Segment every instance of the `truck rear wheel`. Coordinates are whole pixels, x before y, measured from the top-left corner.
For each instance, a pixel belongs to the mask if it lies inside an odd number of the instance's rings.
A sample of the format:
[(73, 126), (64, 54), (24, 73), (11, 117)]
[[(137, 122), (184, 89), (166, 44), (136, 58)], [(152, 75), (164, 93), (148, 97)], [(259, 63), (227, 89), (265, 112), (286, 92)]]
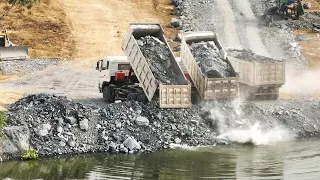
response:
[(137, 96), (137, 100), (138, 102), (142, 102), (143, 104), (147, 104), (148, 100), (146, 96), (143, 94), (141, 94)]
[(136, 101), (137, 99), (137, 94), (133, 93), (129, 93), (127, 96), (126, 101)]
[(103, 98), (108, 102), (114, 102), (115, 99), (113, 91), (113, 88), (109, 86), (105, 86), (103, 89)]

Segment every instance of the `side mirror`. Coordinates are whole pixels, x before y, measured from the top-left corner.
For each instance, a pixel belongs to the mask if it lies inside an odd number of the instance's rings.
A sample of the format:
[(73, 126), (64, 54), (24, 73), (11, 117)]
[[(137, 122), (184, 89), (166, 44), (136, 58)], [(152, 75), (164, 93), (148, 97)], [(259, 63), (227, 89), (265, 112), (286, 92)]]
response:
[(99, 60), (98, 62), (97, 60), (96, 69), (97, 70), (99, 70), (99, 68), (101, 60)]

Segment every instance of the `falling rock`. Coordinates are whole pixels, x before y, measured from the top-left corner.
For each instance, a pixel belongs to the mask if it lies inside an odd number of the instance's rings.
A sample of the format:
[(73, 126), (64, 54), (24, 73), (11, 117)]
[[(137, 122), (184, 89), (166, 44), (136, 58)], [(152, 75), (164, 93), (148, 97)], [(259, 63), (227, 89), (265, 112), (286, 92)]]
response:
[(126, 147), (130, 150), (140, 150), (141, 148), (140, 144), (132, 137), (128, 137), (123, 143), (125, 147)]
[(88, 119), (85, 119), (79, 122), (80, 128), (82, 130), (83, 130), (87, 131), (89, 127), (88, 123)]
[(148, 126), (149, 125), (149, 121), (146, 117), (140, 116), (138, 116), (135, 121), (137, 125), (142, 126)]

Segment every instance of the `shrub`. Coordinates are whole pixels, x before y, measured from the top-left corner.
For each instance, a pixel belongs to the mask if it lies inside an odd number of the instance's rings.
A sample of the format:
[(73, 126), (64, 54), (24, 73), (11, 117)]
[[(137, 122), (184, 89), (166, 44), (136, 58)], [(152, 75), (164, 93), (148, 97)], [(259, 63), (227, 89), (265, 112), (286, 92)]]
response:
[(22, 161), (23, 160), (27, 160), (38, 159), (38, 152), (37, 150), (33, 148), (30, 148), (24, 152), (21, 156)]
[(3, 135), (3, 129), (6, 125), (5, 118), (6, 120), (5, 115), (6, 114), (2, 111), (0, 111), (0, 137), (4, 136)]

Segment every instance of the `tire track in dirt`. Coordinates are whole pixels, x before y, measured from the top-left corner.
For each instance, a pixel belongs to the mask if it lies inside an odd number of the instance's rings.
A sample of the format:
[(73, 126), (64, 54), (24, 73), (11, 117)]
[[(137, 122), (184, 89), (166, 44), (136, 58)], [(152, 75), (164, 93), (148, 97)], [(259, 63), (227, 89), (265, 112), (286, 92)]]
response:
[(234, 13), (231, 6), (229, 2), (225, 1), (217, 0), (216, 3), (216, 7), (220, 13), (221, 17), (222, 15), (223, 25), (223, 33), (221, 36), (224, 41), (223, 45), (225, 46), (232, 47), (240, 47), (241, 45), (237, 31), (236, 24), (234, 17)]

